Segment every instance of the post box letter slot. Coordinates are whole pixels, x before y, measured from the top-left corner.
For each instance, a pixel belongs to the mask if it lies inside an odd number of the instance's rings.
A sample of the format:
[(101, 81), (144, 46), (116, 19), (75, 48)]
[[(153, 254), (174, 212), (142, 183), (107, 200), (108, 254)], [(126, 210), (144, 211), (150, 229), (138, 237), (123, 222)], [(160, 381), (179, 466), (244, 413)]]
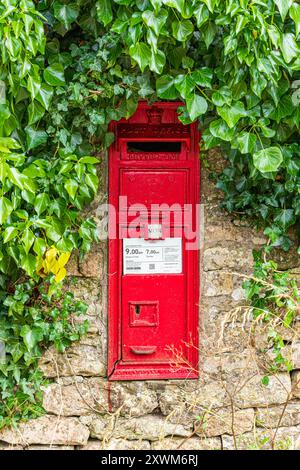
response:
[(131, 141), (127, 143), (127, 152), (148, 152), (146, 153), (154, 152), (172, 152), (181, 153), (181, 142), (175, 142), (157, 141), (153, 141), (137, 142)]

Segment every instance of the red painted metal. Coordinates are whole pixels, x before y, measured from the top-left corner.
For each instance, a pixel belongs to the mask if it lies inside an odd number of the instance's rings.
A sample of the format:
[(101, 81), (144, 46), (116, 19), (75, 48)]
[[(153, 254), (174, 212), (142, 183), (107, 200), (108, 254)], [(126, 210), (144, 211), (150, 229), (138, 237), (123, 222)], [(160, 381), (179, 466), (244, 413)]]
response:
[[(196, 230), (196, 203), (199, 203), (200, 193), (199, 136), (196, 124), (184, 126), (178, 121), (177, 110), (180, 102), (162, 102), (149, 106), (144, 102), (140, 102), (136, 112), (130, 119), (112, 123), (110, 129), (115, 135), (115, 141), (109, 151), (109, 203), (116, 209), (118, 218), (117, 239), (109, 239), (109, 285), (108, 294), (109, 316), (108, 375), (110, 380), (132, 380), (186, 378), (198, 378), (198, 370), (199, 250), (186, 250), (186, 235), (182, 233), (182, 272), (178, 274), (123, 274), (122, 246), (123, 238), (129, 238), (128, 223), (137, 216), (126, 217), (126, 210), (133, 204), (142, 204), (150, 209), (151, 204), (190, 204), (192, 215), (191, 230)], [(157, 220), (162, 226), (162, 239), (166, 230), (170, 230), (169, 236), (173, 237), (178, 225), (175, 213), (169, 219), (164, 220), (164, 212), (157, 214)], [(147, 239), (147, 228), (149, 221), (142, 210), (140, 237)], [(127, 196), (127, 206), (123, 207), (119, 202), (119, 196)], [(152, 143), (158, 146), (148, 151), (148, 146)], [(169, 147), (164, 142), (178, 144)]]

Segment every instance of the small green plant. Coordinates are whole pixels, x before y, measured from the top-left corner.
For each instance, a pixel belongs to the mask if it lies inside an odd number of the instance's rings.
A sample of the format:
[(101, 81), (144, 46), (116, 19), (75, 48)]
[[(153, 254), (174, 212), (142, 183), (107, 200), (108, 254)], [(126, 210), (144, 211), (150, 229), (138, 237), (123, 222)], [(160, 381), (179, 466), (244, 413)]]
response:
[(62, 290), (60, 285), (56, 283), (53, 275), (38, 283), (33, 280), (21, 280), (8, 286), (7, 290), (2, 289), (0, 293), (2, 306), (0, 316), (0, 338), (5, 354), (0, 363), (0, 427), (13, 424), (21, 420), (38, 416), (43, 413), (41, 402), (42, 395), (41, 386), (47, 384), (38, 367), (38, 361), (45, 349), (52, 344), (61, 353), (74, 342), (79, 340), (88, 330), (88, 321), (76, 322), (76, 316), (86, 313), (87, 305), (74, 299), (74, 295), (70, 292)]
[[(286, 345), (284, 338), (284, 331), (289, 333), (288, 337), (293, 337), (294, 328), (299, 314), (300, 306), (300, 293), (297, 281), (288, 271), (280, 271), (274, 261), (266, 260), (262, 252), (254, 252), (254, 258), (255, 262), (253, 276), (250, 276), (243, 284), (247, 299), (250, 303), (253, 323), (261, 323), (267, 330), (268, 347), (272, 349), (273, 359), (269, 364), (265, 363), (266, 372), (272, 373), (276, 372), (280, 367), (284, 366), (287, 371), (291, 371), (293, 366), (290, 358), (283, 355), (283, 349)], [(262, 380), (263, 384), (267, 385), (269, 381), (268, 374)]]

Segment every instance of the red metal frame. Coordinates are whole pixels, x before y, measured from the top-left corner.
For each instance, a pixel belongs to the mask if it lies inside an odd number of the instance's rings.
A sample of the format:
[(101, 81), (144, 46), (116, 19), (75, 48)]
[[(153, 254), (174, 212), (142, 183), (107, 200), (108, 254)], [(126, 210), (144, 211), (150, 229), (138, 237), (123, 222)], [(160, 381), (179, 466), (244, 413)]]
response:
[[(199, 134), (196, 123), (184, 126), (177, 120), (177, 110), (181, 103), (177, 102), (160, 102), (148, 107), (147, 102), (140, 102), (136, 112), (128, 121), (124, 119), (110, 124), (110, 131), (115, 133), (115, 141), (109, 149), (109, 204), (115, 207), (122, 226), (122, 215), (119, 211), (119, 196), (122, 190), (122, 182), (128, 171), (157, 173), (158, 178), (163, 178), (164, 174), (173, 175), (185, 183), (184, 199), (192, 205), (193, 217), (192, 230), (196, 230), (196, 204), (200, 202), (200, 187)], [(178, 379), (194, 379), (198, 377), (198, 332), (199, 310), (199, 250), (187, 251), (183, 249), (183, 259), (184, 271), (182, 275), (172, 274), (153, 275), (160, 276), (159, 284), (163, 288), (169, 286), (176, 291), (177, 285), (185, 290), (180, 302), (184, 299), (184, 326), (179, 310), (177, 318), (170, 318), (170, 326), (176, 335), (176, 322), (180, 323), (183, 334), (182, 340), (184, 360), (180, 366), (174, 367), (170, 361), (157, 361), (147, 358), (142, 363), (140, 358), (123, 360), (124, 350), (121, 339), (126, 336), (126, 321), (124, 327), (124, 307), (122, 313), (122, 298), (127, 295), (127, 284), (133, 293), (133, 275), (122, 276), (122, 239), (109, 239), (109, 249), (108, 324), (108, 380)], [(167, 159), (163, 151), (150, 156), (144, 152), (132, 154), (125, 149), (128, 141), (142, 142), (147, 141), (181, 142), (181, 153), (169, 153)], [(152, 276), (138, 276), (136, 291), (143, 288), (143, 282), (151, 284)], [(150, 293), (148, 298), (152, 301), (152, 308), (156, 301)], [(121, 227), (121, 231), (126, 234), (126, 227)], [(185, 347), (187, 342), (195, 346)], [(140, 330), (134, 330), (138, 336)], [(131, 304), (136, 303), (134, 297)]]

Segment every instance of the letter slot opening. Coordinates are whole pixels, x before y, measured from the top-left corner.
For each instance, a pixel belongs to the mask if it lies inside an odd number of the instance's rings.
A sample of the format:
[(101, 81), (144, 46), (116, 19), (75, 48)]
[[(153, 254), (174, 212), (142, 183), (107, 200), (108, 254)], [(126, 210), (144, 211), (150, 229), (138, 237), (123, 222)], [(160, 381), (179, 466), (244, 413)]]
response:
[(138, 152), (148, 152), (146, 153), (155, 152), (162, 152), (166, 153), (170, 152), (175, 153), (181, 153), (181, 142), (176, 142), (154, 141), (136, 142), (130, 141), (132, 142), (127, 142), (127, 152), (131, 153)]

